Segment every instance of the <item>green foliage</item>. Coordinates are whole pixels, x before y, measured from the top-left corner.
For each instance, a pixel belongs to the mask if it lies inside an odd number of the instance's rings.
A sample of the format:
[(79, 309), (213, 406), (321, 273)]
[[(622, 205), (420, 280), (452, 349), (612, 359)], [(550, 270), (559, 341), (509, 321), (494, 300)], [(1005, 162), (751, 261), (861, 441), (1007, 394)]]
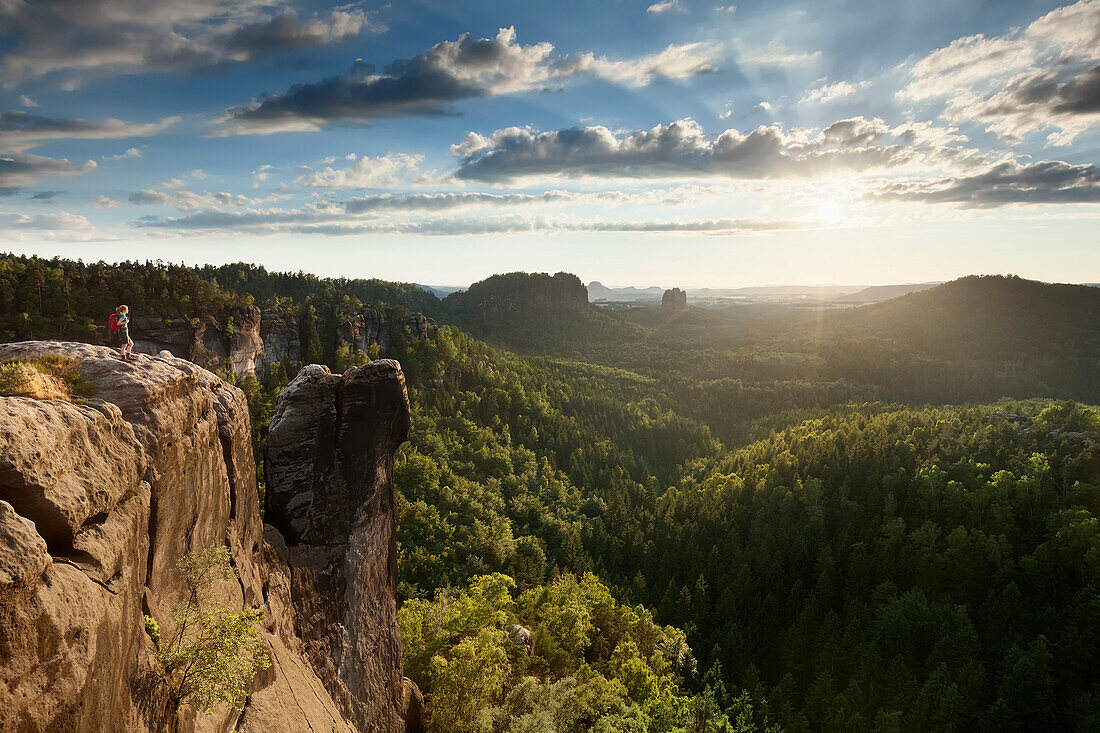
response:
[[(468, 733), (619, 731), (729, 731), (753, 728), (732, 728), (727, 715), (717, 708), (712, 691), (694, 697), (685, 691), (685, 673), (694, 675), (693, 658), (681, 631), (656, 624), (647, 609), (618, 603), (608, 588), (592, 575), (564, 575), (543, 587), (516, 594), (515, 583), (502, 573), (472, 577), (467, 591), (440, 591), (433, 601), (412, 599), (398, 611), (405, 651), (405, 670), (426, 694), (428, 719), (434, 729)], [(513, 636), (517, 623), (532, 632), (534, 643), (531, 655)], [(711, 706), (701, 723), (698, 712), (708, 699)], [(746, 692), (745, 705), (752, 709)]]
[(177, 562), (177, 570), (185, 590), (185, 598), (173, 609), (172, 619), (175, 629), (167, 642), (162, 639), (158, 623), (153, 617), (145, 616), (145, 628), (159, 650), (157, 656), (176, 703), (188, 702), (197, 709), (209, 711), (214, 705), (225, 703), (236, 708), (243, 704), (247, 685), (255, 674), (271, 665), (255, 625), (262, 619), (262, 611), (250, 608), (237, 613), (218, 606), (216, 582), (236, 577), (226, 546), (213, 546), (204, 550), (188, 552)]
[[(879, 305), (845, 310), (752, 305), (668, 312), (644, 308), (612, 313), (584, 306), (570, 277), (501, 276), (443, 303), (412, 285), (273, 273), (246, 264), (191, 269), (162, 263), (107, 265), (0, 256), (0, 337), (101, 339), (101, 318), (118, 304), (195, 324), (226, 308), (255, 302), (296, 314), (304, 357), (342, 371), (369, 358), (393, 357), (403, 364), (413, 409), (413, 432), (394, 462), (406, 672), (424, 688), (436, 729), (492, 731), (860, 731), (1094, 729), (1100, 720), (1100, 688), (1095, 680), (1100, 576), (1100, 412), (1079, 402), (1100, 402), (1100, 290), (1003, 278), (969, 278)], [(275, 364), (262, 378), (229, 376), (248, 397), (262, 493), (263, 444), (277, 394), (301, 365)], [(349, 316), (383, 313), (387, 331), (360, 353)], [(452, 324), (418, 339), (405, 326), (411, 308)], [(533, 631), (533, 656), (506, 639), (504, 627), (519, 623)]]

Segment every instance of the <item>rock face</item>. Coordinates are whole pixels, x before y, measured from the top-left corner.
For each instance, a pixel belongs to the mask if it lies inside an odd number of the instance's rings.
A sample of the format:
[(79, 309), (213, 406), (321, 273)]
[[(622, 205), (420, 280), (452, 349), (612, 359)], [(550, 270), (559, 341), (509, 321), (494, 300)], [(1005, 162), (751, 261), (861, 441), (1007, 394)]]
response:
[[(299, 327), (294, 311), (286, 306), (267, 307), (241, 306), (227, 309), (216, 316), (195, 322), (178, 316), (135, 315), (131, 332), (136, 352), (156, 356), (165, 351), (209, 369), (226, 368), (240, 375), (263, 375), (271, 365), (285, 361), (296, 364), (302, 357)], [(391, 323), (380, 309), (366, 307), (360, 313), (334, 313), (336, 342), (367, 353), (372, 344), (378, 344), (384, 353), (391, 345), (392, 328), (405, 328), (412, 338), (428, 338), (437, 328), (435, 322), (420, 313), (412, 313), (401, 323)]]
[(687, 306), (687, 293), (679, 288), (673, 288), (664, 291), (662, 299), (662, 310), (675, 311), (684, 310)]
[[(227, 309), (216, 318), (208, 318), (194, 323), (185, 318), (144, 315), (134, 316), (131, 337), (134, 341), (134, 352), (156, 354), (165, 350), (209, 369), (224, 366), (239, 374), (262, 374), (266, 364), (288, 357), (298, 360), (298, 329), (295, 323), (293, 345), (285, 334), (287, 327), (281, 319), (289, 315), (293, 322), (293, 314), (274, 308), (263, 311), (254, 306), (241, 306)], [(265, 330), (276, 343), (273, 352), (279, 354), (277, 359), (267, 354), (264, 336)], [(263, 318), (269, 312), (274, 323), (264, 327)]]
[[(97, 392), (83, 404), (0, 396), (0, 731), (203, 731), (404, 730), (405, 700), (398, 634), (391, 623), (396, 575), (390, 473), (392, 452), (409, 428), (402, 373), (395, 362), (377, 362), (337, 381), (331, 458), (316, 463), (332, 468), (333, 481), (313, 481), (318, 507), (346, 510), (334, 524), (312, 515), (302, 525), (315, 534), (322, 526), (344, 532), (342, 544), (304, 546), (298, 534), (288, 547), (278, 531), (261, 525), (247, 406), (242, 392), (188, 361), (169, 356), (122, 361), (107, 347), (61, 342), (0, 343), (0, 359), (57, 354), (71, 357)], [(240, 578), (217, 586), (219, 601), (230, 609), (259, 608), (265, 612), (262, 635), (273, 665), (254, 680), (242, 713), (220, 706), (210, 715), (170, 707), (142, 616), (150, 613), (170, 634), (172, 609), (183, 593), (173, 566), (185, 552), (222, 544), (228, 547)], [(324, 626), (328, 619), (342, 619), (344, 633)], [(364, 726), (367, 710), (379, 713)], [(280, 403), (280, 415), (294, 411)]]
[(408, 437), (410, 414), (404, 379), (397, 362), (382, 359), (335, 376), (317, 364), (304, 368), (280, 395), (269, 431), (266, 463), (268, 480), (266, 516), (271, 534), (278, 532), (285, 541), (290, 575), (291, 599), (308, 660), (341, 710), (361, 731), (403, 731), (407, 696), (403, 691), (401, 648), (396, 612), (397, 559), (392, 475), (394, 450)]

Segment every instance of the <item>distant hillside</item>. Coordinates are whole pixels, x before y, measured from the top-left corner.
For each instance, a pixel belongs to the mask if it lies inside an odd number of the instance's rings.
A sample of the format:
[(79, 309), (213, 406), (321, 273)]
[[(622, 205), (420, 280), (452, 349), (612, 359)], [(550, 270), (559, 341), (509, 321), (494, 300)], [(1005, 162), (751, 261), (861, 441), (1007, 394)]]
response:
[[(845, 361), (862, 363), (859, 368), (870, 375), (888, 365), (898, 372), (896, 377), (882, 372), (873, 378), (885, 382), (898, 381), (906, 371), (914, 384), (948, 380), (971, 381), (966, 394), (1042, 396), (1050, 393), (1095, 401), (1100, 397), (1100, 290), (1080, 285), (1049, 284), (1010, 276), (971, 276), (892, 300), (849, 310), (828, 312), (822, 322), (819, 336), (823, 347)], [(873, 355), (868, 345), (878, 341)], [(882, 356), (886, 351), (893, 351), (890, 360)], [(859, 353), (842, 353), (855, 347)]]
[(588, 284), (588, 296), (590, 301), (606, 300), (611, 301), (660, 300), (664, 291), (662, 288), (655, 286), (640, 288), (632, 286), (616, 288), (608, 287), (597, 281), (593, 281)]
[(893, 285), (871, 286), (850, 294), (834, 298), (831, 302), (839, 304), (864, 304), (875, 303), (899, 297), (915, 292), (926, 290), (943, 284), (939, 282), (929, 282), (927, 283), (913, 283)]

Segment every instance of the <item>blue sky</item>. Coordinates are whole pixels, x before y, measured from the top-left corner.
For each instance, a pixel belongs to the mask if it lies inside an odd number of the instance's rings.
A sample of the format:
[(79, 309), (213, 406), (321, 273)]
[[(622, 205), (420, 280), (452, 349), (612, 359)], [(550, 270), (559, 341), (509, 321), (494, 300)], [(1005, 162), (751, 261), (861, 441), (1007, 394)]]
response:
[(725, 286), (771, 283), (879, 283), (944, 279), (975, 272), (1006, 272), (1055, 281), (1100, 281), (1100, 2), (739, 2), (658, 1), (313, 3), (209, 0), (13, 0), (0, 6), (0, 146), (0, 234), (7, 250), (96, 260), (251, 261), (277, 269), (461, 285), (499, 271), (569, 271), (610, 284)]

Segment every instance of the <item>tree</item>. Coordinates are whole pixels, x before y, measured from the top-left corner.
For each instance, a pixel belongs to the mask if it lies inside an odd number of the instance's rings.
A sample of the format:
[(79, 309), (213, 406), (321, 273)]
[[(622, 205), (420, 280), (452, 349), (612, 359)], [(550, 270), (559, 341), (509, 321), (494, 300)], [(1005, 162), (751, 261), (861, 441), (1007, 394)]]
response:
[(162, 638), (158, 624), (153, 617), (145, 615), (146, 628), (158, 649), (158, 658), (176, 706), (186, 701), (198, 709), (208, 711), (215, 705), (224, 702), (237, 709), (242, 705), (248, 683), (257, 672), (271, 665), (255, 625), (263, 616), (259, 609), (246, 609), (238, 613), (217, 605), (215, 591), (216, 581), (236, 577), (236, 571), (231, 565), (228, 547), (212, 546), (204, 550), (187, 552), (177, 563), (177, 571), (185, 588), (185, 597), (172, 611), (175, 630), (166, 644)]

